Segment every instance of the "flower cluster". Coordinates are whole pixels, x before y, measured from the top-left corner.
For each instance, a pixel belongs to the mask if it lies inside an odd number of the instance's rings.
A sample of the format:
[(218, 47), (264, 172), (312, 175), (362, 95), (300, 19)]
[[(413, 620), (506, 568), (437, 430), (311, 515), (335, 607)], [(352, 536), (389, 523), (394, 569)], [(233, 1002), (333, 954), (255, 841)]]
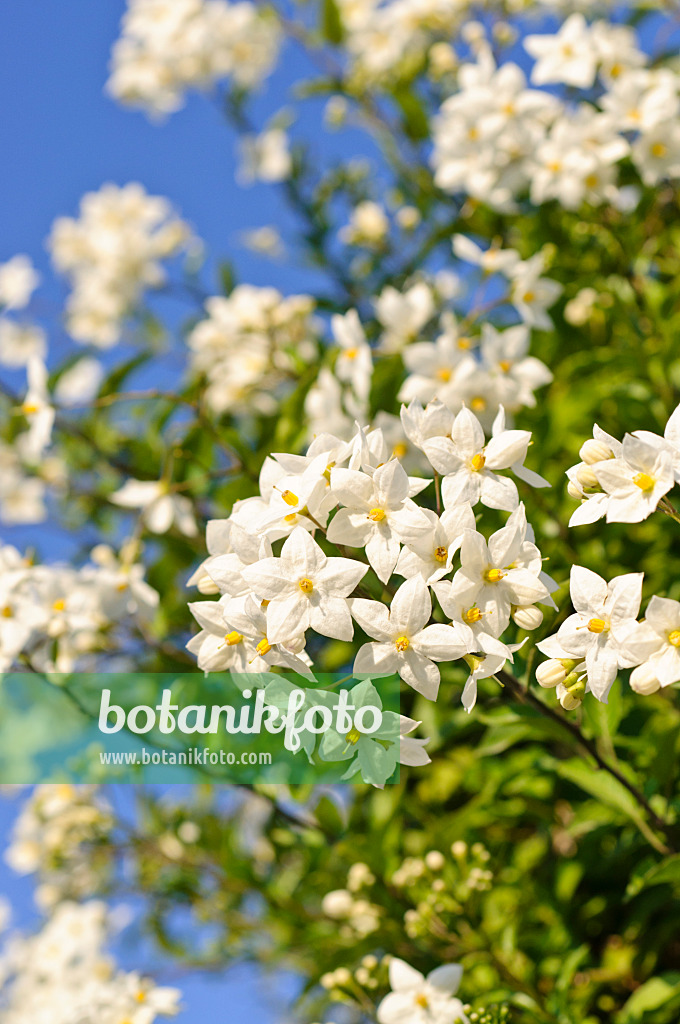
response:
[(29, 258), (21, 254), (0, 265), (0, 365), (11, 367), (25, 366), (32, 355), (43, 359), (46, 351), (46, 339), (44, 331), (35, 324), (20, 322), (6, 314), (26, 309), (40, 279)]
[[(265, 671), (268, 665), (287, 666), (305, 674), (311, 661), (307, 652), (308, 632), (345, 641), (352, 639), (356, 622), (368, 638), (354, 660), (354, 673), (365, 677), (398, 673), (407, 684), (433, 701), (440, 685), (439, 663), (465, 659), (473, 671), (462, 695), (467, 710), (475, 704), (477, 680), (498, 671), (515, 649), (501, 638), (512, 618), (523, 629), (537, 628), (543, 618), (537, 603), (551, 604), (552, 581), (542, 571), (542, 560), (509, 470), (538, 487), (546, 482), (524, 466), (531, 435), (528, 431), (506, 430), (502, 408), (487, 442), (478, 418), (466, 407), (455, 416), (439, 401), (424, 408), (415, 401), (401, 409), (405, 432), (436, 475), (443, 509), (439, 512), (413, 500), (433, 485), (426, 477), (409, 477), (399, 460), (391, 457), (381, 430), (358, 429), (349, 443), (324, 433), (315, 439), (305, 456), (279, 454), (265, 461), (260, 478), (260, 495), (238, 502), (227, 520), (212, 521), (207, 529), (210, 556), (193, 577), (204, 593), (220, 593), (219, 601), (197, 602), (189, 607), (203, 629), (189, 644), (203, 670)], [(481, 502), (489, 508), (512, 512), (506, 524), (487, 539), (478, 531), (473, 507)], [(406, 581), (392, 584), (394, 575)]]
[(316, 341), (317, 327), (313, 315), (314, 303), (310, 296), (302, 295), (284, 297), (275, 288), (260, 288), (248, 285), (237, 285), (228, 297), (212, 297), (206, 301), (207, 319), (201, 320), (188, 336), (192, 369), (207, 378), (205, 397), (211, 408), (218, 413), (228, 410), (236, 415), (254, 411), (266, 414), (275, 412), (285, 379), (293, 379), (300, 367), (312, 359), (317, 351)]
[[(618, 164), (626, 157), (632, 161), (646, 186), (680, 176), (680, 130), (677, 116), (680, 105), (680, 79), (673, 69), (647, 67), (648, 58), (638, 46), (633, 29), (598, 20), (589, 25), (580, 12), (573, 13), (555, 34), (529, 35), (523, 40), (526, 51), (536, 59), (531, 74), (532, 85), (552, 87), (550, 91), (528, 87), (523, 70), (510, 60), (498, 67), (487, 41), (478, 41), (475, 61), (461, 65), (457, 73), (458, 91), (444, 101), (434, 126), (434, 164), (437, 183), (449, 192), (463, 192), (500, 210), (511, 209), (517, 199), (529, 191), (531, 202), (538, 205), (556, 198), (566, 209), (575, 209), (584, 201), (594, 205), (608, 203), (625, 211), (638, 203), (639, 187), (619, 184)], [(552, 89), (555, 84), (582, 91), (580, 101), (558, 98)]]
[(160, 262), (177, 254), (186, 246), (190, 233), (188, 225), (176, 217), (166, 199), (148, 195), (141, 185), (132, 183), (123, 187), (107, 184), (97, 192), (86, 194), (81, 201), (79, 219), (59, 217), (52, 227), (50, 246), (54, 268), (68, 276), (72, 286), (66, 309), (68, 331), (76, 341), (107, 349), (120, 340), (124, 318), (134, 309), (146, 288), (158, 288), (164, 284), (166, 276)]
[(122, 22), (122, 35), (113, 48), (111, 74), (107, 88), (118, 101), (144, 109), (152, 115), (167, 115), (182, 107), (185, 92), (190, 88), (207, 89), (217, 81), (229, 77), (240, 88), (253, 88), (270, 74), (276, 62), (280, 45), (280, 31), (276, 18), (246, 0), (230, 3), (225, 0), (128, 0), (128, 8)]
[(571, 572), (571, 598), (575, 611), (560, 627), (557, 633), (540, 642), (537, 647), (550, 658), (537, 668), (537, 681), (546, 688), (556, 687), (557, 695), (564, 709), (571, 710), (579, 706), (588, 691), (605, 704), (619, 670), (631, 668), (630, 685), (638, 693), (647, 695), (680, 681), (680, 602), (655, 595), (649, 601), (644, 619), (637, 619), (640, 610), (643, 573), (624, 574), (607, 582), (586, 567), (574, 566)]
[(30, 938), (13, 935), (0, 956), (0, 1004), (5, 1024), (22, 1024), (48, 1020), (53, 1024), (117, 1024), (153, 1024), (160, 1017), (174, 1016), (179, 1010), (180, 991), (173, 988), (156, 986), (154, 982), (138, 973), (119, 970), (104, 947), (114, 928), (113, 916), (103, 903), (95, 902), (80, 904), (66, 902), (61, 904), (38, 933)]
[(662, 437), (650, 431), (640, 430), (625, 435), (622, 443), (595, 425), (592, 438), (584, 443), (579, 452), (582, 461), (567, 470), (569, 496), (580, 500), (581, 504), (571, 516), (569, 526), (593, 523), (606, 516), (606, 522), (641, 522), (661, 506), (673, 512), (665, 496), (680, 479), (680, 405), (668, 420)]
[(14, 826), (12, 837), (4, 857), (10, 867), (19, 874), (37, 873), (40, 879), (35, 898), (41, 907), (50, 908), (65, 899), (82, 899), (96, 891), (101, 882), (101, 873), (96, 853), (98, 845), (108, 836), (113, 824), (111, 810), (95, 786), (38, 785), (23, 806)]
[(80, 568), (63, 565), (32, 565), (10, 546), (0, 546), (0, 669), (6, 671), (21, 658), (38, 671), (71, 672), (88, 653), (105, 650), (109, 641), (107, 635), (114, 627), (130, 618), (142, 621), (153, 613), (158, 603), (158, 594), (144, 580), (144, 567), (132, 560), (133, 550), (123, 550), (120, 560), (109, 547), (100, 545), (91, 552), (92, 562)]

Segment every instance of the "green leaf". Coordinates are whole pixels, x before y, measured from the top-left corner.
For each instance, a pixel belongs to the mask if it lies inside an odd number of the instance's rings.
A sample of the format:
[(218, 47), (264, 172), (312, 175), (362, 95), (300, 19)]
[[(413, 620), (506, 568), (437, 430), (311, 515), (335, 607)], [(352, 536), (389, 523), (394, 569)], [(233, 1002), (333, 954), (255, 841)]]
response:
[(616, 1018), (616, 1024), (636, 1024), (643, 1019), (642, 1014), (663, 1007), (668, 1009), (668, 1003), (680, 995), (680, 973), (670, 972), (658, 977), (652, 978), (639, 987), (625, 1004), (621, 1011)]
[(344, 37), (344, 30), (339, 10), (335, 0), (323, 0), (321, 8), (321, 31), (324, 37), (327, 41), (336, 45), (340, 44)]

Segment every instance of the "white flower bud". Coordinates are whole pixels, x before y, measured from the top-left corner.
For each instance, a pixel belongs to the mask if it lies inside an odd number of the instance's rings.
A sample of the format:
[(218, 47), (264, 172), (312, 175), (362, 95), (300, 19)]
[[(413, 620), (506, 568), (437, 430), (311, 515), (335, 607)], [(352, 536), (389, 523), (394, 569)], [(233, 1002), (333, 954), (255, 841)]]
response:
[(579, 679), (575, 672), (571, 672), (566, 678), (558, 694), (561, 706), (568, 711), (574, 710), (580, 706), (583, 701), (585, 694), (585, 681), (583, 678)]
[(537, 682), (544, 688), (553, 688), (564, 681), (567, 675), (567, 671), (562, 662), (556, 659), (551, 659), (538, 666), (535, 673)]
[(579, 451), (579, 455), (582, 461), (588, 465), (591, 465), (598, 462), (614, 458), (614, 454), (611, 448), (603, 442), (593, 438), (586, 441), (581, 447)]
[(570, 497), (576, 500), (580, 500), (586, 497), (582, 489), (576, 481), (572, 481), (570, 480), (567, 487), (567, 492)]
[(396, 211), (395, 218), (399, 227), (406, 231), (412, 231), (419, 226), (421, 219), (420, 213), (416, 207), (410, 206), (404, 206)]
[(512, 612), (512, 618), (516, 625), (522, 629), (528, 631), (539, 628), (543, 620), (543, 613), (538, 607), (532, 606), (515, 607)]
[(434, 850), (428, 852), (425, 857), (425, 863), (428, 868), (433, 871), (438, 871), (442, 869), (445, 863), (445, 859), (440, 851)]
[(652, 667), (647, 663), (643, 663), (632, 670), (630, 677), (630, 687), (637, 693), (641, 695), (649, 695), (656, 692), (660, 689), (660, 683)]
[(460, 858), (465, 856), (467, 852), (467, 844), (462, 840), (458, 840), (453, 843), (451, 847), (451, 851), (453, 856), (457, 858)]
[(304, 636), (292, 639), (283, 644), (281, 644), (286, 650), (293, 654), (299, 654), (304, 650), (306, 641)]
[(322, 900), (322, 910), (328, 917), (339, 918), (348, 917), (351, 913), (354, 907), (354, 900), (350, 893), (346, 890), (334, 890), (327, 893)]
[(211, 596), (219, 593), (219, 588), (208, 574), (205, 574), (198, 580), (197, 587), (200, 593)]
[(600, 486), (596, 476), (592, 469), (587, 465), (585, 464), (579, 468), (576, 475), (578, 481), (584, 488), (594, 490), (599, 490)]

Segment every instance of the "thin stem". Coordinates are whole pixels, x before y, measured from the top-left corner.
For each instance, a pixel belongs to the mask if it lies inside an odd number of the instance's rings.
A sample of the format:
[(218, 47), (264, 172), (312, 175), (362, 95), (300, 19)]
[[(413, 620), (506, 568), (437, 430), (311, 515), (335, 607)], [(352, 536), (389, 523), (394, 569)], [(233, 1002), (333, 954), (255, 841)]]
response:
[(519, 702), (532, 707), (545, 717), (556, 723), (566, 732), (593, 758), (599, 768), (617, 780), (628, 792), (645, 812), (652, 824), (667, 837), (667, 845), (659, 844), (658, 851), (667, 854), (673, 852), (675, 848), (670, 841), (671, 825), (656, 813), (642, 792), (617, 769), (602, 757), (595, 744), (584, 736), (578, 726), (541, 701), (529, 690), (525, 689), (517, 678), (503, 668), (496, 674), (499, 680)]

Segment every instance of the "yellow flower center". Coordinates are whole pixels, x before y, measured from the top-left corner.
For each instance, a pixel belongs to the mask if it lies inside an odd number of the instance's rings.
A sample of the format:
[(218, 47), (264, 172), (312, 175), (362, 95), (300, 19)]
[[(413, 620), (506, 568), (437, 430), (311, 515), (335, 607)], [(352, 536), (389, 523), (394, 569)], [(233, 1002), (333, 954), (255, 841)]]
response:
[(498, 363), (500, 368), (504, 373), (508, 373), (512, 367), (512, 362), (508, 360), (503, 360)]
[(447, 367), (440, 367), (436, 372), (436, 376), (439, 380), (443, 382), (447, 382), (451, 380), (452, 374), (452, 370)]
[(487, 407), (487, 403), (486, 399), (481, 396), (476, 396), (471, 399), (470, 406), (473, 411), (476, 412), (484, 411)]
[(347, 359), (353, 360), (358, 356), (359, 350), (357, 347), (353, 347), (345, 351), (345, 355)]
[(596, 188), (600, 181), (599, 176), (593, 173), (586, 176), (585, 181), (586, 187), (591, 189)]
[(485, 464), (485, 457), (482, 453), (478, 453), (471, 458), (469, 464), (471, 470), (475, 472), (480, 472), (484, 468)]
[(419, 994), (415, 996), (414, 1001), (416, 1005), (424, 1009), (428, 1009), (429, 1005), (427, 998), (424, 994)]
[(359, 741), (361, 734), (357, 728), (353, 727), (346, 735), (345, 739), (348, 743), (355, 744)]
[(680, 646), (680, 630), (673, 630), (668, 635), (668, 640), (671, 645), (675, 647)]
[(394, 447), (392, 453), (393, 457), (400, 459), (404, 457), (408, 452), (408, 448), (406, 444), (402, 442), (398, 442)]
[(371, 509), (367, 516), (368, 519), (376, 522), (380, 522), (384, 520), (386, 516), (386, 512), (382, 509), (378, 507)]
[(22, 405), (21, 409), (24, 415), (30, 415), (36, 413), (39, 409), (39, 405), (34, 402), (26, 402)]
[(271, 646), (266, 636), (257, 644), (256, 648), (258, 655), (263, 656), (267, 654), (271, 650)]
[(441, 564), (445, 564), (447, 560), (448, 556), (448, 549), (443, 546), (438, 546), (434, 552), (434, 556), (435, 560)]
[(395, 643), (396, 650), (400, 652), (405, 652), (410, 646), (410, 640), (404, 635), (403, 635), (396, 638)]
[(478, 606), (473, 606), (466, 611), (463, 615), (463, 618), (466, 623), (471, 624), (475, 623), (481, 620), (483, 614)]
[(605, 620), (598, 618), (593, 618), (588, 621), (587, 627), (590, 632), (596, 634), (600, 634), (603, 632), (608, 631), (609, 626)]
[(659, 158), (663, 158), (667, 155), (668, 151), (667, 147), (664, 143), (660, 142), (655, 142), (651, 147), (651, 153), (654, 157)]
[(239, 644), (243, 639), (243, 635), (236, 631), (231, 631), (229, 634), (225, 635), (225, 641), (228, 646), (234, 646)]
[(483, 577), (484, 581), (491, 583), (495, 583), (499, 582), (507, 575), (498, 568), (489, 568), (484, 572)]
[(12, 608), (8, 605), (7, 605), (0, 610), (0, 615), (5, 618), (12, 618), (13, 614)]
[(297, 513), (291, 513), (284, 516), (284, 521), (290, 523), (294, 523), (297, 519)]
[(469, 350), (472, 346), (472, 341), (469, 337), (465, 336), (460, 336), (457, 341), (457, 347), (462, 350)]
[(307, 577), (300, 579), (298, 585), (302, 592), (306, 594), (311, 594), (313, 591), (313, 581)]
[(298, 496), (291, 491), (287, 489), (280, 493), (283, 500), (288, 506), (294, 506), (298, 504), (299, 500)]
[(52, 609), (56, 612), (61, 612), (65, 610), (66, 604), (65, 599), (58, 599), (53, 602)]
[(526, 291), (522, 297), (523, 302), (530, 304), (535, 301), (536, 296), (534, 292), (529, 290), (530, 291)]
[(644, 492), (648, 492), (654, 489), (655, 479), (648, 474), (643, 472), (639, 472), (633, 478), (633, 483)]

